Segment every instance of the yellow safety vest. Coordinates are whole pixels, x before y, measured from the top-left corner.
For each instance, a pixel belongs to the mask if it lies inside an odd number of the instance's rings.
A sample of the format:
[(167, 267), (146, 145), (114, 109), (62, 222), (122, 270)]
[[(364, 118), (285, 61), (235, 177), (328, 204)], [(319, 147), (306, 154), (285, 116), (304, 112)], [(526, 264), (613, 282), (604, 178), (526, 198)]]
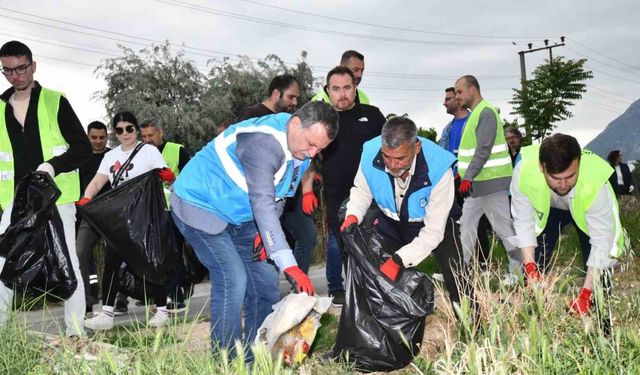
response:
[[(39, 95), (37, 113), (40, 138), (43, 157), (45, 162), (66, 152), (69, 146), (59, 130), (58, 115), (60, 99), (64, 94), (48, 89), (42, 88)], [(13, 201), (15, 185), (14, 178), (14, 158), (13, 151), (6, 125), (5, 112), (6, 103), (0, 101), (0, 206), (6, 207)], [(57, 186), (62, 193), (55, 204), (59, 205), (68, 204), (78, 200), (80, 195), (80, 184), (79, 173), (77, 169), (71, 172), (58, 174), (54, 179)]]
[[(593, 203), (603, 185), (607, 186), (611, 196), (615, 196), (612, 188), (608, 181), (609, 176), (614, 172), (607, 162), (588, 150), (582, 150), (578, 173), (578, 178), (575, 188), (575, 198), (570, 201), (570, 213), (576, 224), (584, 233), (589, 234), (586, 217), (586, 213)], [(540, 235), (546, 226), (551, 206), (551, 191), (540, 168), (539, 161), (539, 151), (540, 145), (533, 145), (522, 148), (521, 153), (522, 159), (520, 163), (522, 163), (518, 183), (518, 189), (528, 198), (536, 213), (536, 235)], [(614, 198), (614, 215), (615, 219), (611, 224), (615, 234), (610, 256), (614, 258), (620, 257), (628, 245), (627, 236), (620, 223), (618, 203)]]
[(504, 136), (503, 126), (503, 122), (495, 108), (487, 101), (483, 99), (472, 111), (464, 128), (458, 152), (458, 163), (457, 165), (460, 176), (464, 179), (464, 175), (472, 160), (476, 150), (477, 145), (476, 130), (478, 126), (480, 114), (486, 108), (490, 109), (496, 116), (496, 135), (490, 156), (480, 173), (474, 177), (474, 181), (483, 181), (511, 176), (513, 169), (507, 143)]
[(172, 170), (176, 177), (180, 174), (179, 164), (179, 160), (180, 148), (184, 146), (179, 144), (171, 142), (166, 142), (162, 152), (162, 156), (169, 167)]

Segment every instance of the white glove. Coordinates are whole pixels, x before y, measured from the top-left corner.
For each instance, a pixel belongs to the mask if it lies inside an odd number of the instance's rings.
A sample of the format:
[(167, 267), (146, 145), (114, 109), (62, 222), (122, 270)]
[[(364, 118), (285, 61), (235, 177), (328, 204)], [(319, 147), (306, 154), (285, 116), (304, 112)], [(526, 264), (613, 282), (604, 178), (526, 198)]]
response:
[(629, 189), (629, 193), (632, 193), (634, 190), (634, 186), (632, 185), (630, 185)]
[(37, 167), (36, 171), (38, 171), (47, 172), (53, 179), (55, 176), (55, 171), (52, 165), (46, 162), (44, 162)]

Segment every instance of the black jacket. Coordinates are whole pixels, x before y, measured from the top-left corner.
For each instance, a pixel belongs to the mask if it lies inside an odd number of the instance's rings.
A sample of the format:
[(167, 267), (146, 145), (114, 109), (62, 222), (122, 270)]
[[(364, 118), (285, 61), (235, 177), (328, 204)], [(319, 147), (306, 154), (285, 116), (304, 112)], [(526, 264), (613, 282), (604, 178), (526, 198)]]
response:
[(635, 182), (628, 166), (626, 163), (621, 163), (619, 165), (623, 180), (623, 185), (618, 185), (618, 177), (614, 166), (614, 171), (609, 178), (609, 180), (617, 196), (618, 195), (629, 195), (632, 193), (630, 189), (633, 185), (635, 190)]

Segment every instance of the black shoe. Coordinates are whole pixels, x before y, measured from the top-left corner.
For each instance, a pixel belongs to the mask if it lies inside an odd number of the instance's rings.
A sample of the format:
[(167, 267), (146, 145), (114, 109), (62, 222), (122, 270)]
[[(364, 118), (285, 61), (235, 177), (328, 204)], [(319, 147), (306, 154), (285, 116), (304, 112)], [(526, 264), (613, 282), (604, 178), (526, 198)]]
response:
[(119, 301), (116, 304), (115, 308), (114, 306), (114, 316), (120, 316), (124, 315), (128, 313), (128, 307), (126, 303), (121, 303), (121, 301)]
[(329, 294), (330, 297), (333, 297), (332, 304), (335, 306), (339, 307), (344, 305), (345, 301), (345, 291), (343, 290), (338, 290), (334, 291), (330, 291)]
[(171, 314), (174, 314), (181, 313), (187, 310), (187, 308), (184, 302), (179, 302), (175, 303), (173, 302), (169, 302), (166, 307), (167, 312)]

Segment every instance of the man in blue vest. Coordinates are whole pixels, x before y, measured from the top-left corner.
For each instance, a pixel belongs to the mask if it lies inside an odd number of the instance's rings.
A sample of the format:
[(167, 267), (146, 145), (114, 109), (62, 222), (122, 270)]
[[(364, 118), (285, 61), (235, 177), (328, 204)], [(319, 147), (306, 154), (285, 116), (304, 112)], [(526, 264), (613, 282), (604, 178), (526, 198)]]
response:
[[(82, 166), (91, 155), (91, 147), (81, 124), (68, 101), (61, 93), (42, 87), (33, 78), (37, 65), (28, 46), (18, 41), (9, 41), (0, 48), (0, 60), (2, 64), (2, 73), (12, 86), (0, 96), (4, 106), (0, 119), (0, 152), (3, 161), (0, 172), (0, 201), (3, 211), (0, 227), (1, 234), (9, 227), (15, 185), (23, 177), (34, 171), (45, 171), (53, 177), (62, 194), (56, 203), (63, 223), (65, 237), (73, 269), (78, 283), (75, 292), (65, 303), (64, 316), (67, 336), (79, 336), (84, 335), (85, 295), (75, 243), (75, 203), (80, 197), (80, 181), (77, 169)], [(7, 319), (7, 311), (13, 302), (13, 291), (0, 283), (0, 325)], [(0, 258), (0, 270), (4, 265), (5, 258)]]
[(341, 226), (340, 231), (348, 230), (362, 221), (373, 199), (381, 211), (374, 223), (377, 231), (385, 237), (387, 244), (392, 244), (396, 251), (379, 269), (393, 282), (404, 268), (417, 266), (433, 252), (440, 266), (452, 303), (459, 304), (460, 300), (459, 290), (466, 294), (472, 290), (468, 284), (468, 275), (459, 274), (463, 270), (462, 251), (458, 245), (457, 226), (450, 214), (454, 200), (454, 180), (452, 167), (456, 160), (454, 156), (427, 139), (417, 136), (417, 128), (413, 121), (405, 117), (393, 117), (385, 123), (381, 135), (364, 144), (360, 165), (346, 207), (346, 217)]
[[(185, 167), (174, 184), (170, 202), (175, 224), (194, 249), (201, 262), (209, 269), (211, 280), (211, 337), (214, 347), (232, 348), (236, 339), (248, 344), (253, 342), (257, 330), (280, 296), (278, 270), (282, 271), (297, 291), (313, 294), (314, 289), (310, 279), (298, 266), (284, 235), (279, 218), (286, 198), (293, 197), (301, 177), (309, 165), (310, 159), (330, 144), (338, 133), (338, 114), (329, 104), (311, 101), (293, 114), (281, 113), (246, 120), (232, 125), (197, 153)], [(265, 251), (258, 261), (254, 261), (254, 240), (257, 231), (260, 235)], [(244, 305), (244, 337), (242, 330), (242, 317)]]

